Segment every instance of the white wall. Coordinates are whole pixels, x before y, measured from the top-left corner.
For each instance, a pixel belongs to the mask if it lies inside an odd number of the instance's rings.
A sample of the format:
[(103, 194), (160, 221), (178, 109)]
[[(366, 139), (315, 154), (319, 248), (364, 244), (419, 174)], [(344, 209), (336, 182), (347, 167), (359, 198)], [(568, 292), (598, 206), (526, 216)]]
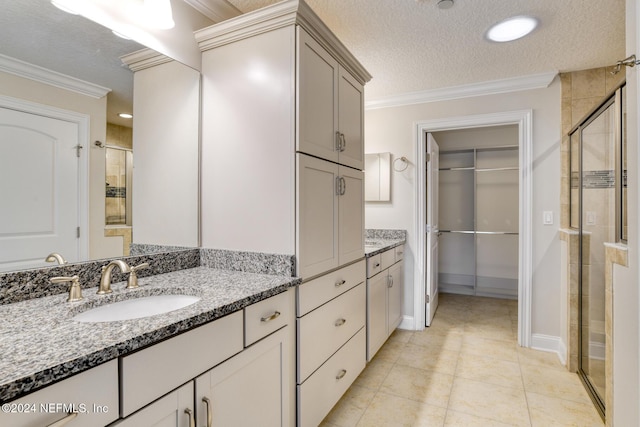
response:
[[(628, 216), (629, 220), (628, 237), (628, 268), (614, 265), (613, 298), (613, 354), (613, 390), (614, 408), (606, 408), (613, 411), (613, 426), (640, 426), (640, 302), (639, 277), (640, 253), (638, 249), (639, 228), (638, 217), (640, 210), (638, 192), (640, 181), (639, 167), (640, 161), (638, 147), (639, 136), (638, 129), (638, 81), (639, 77), (637, 68), (627, 68), (627, 107), (628, 169)], [(626, 0), (626, 33), (627, 55), (638, 54), (637, 49), (639, 37), (637, 27), (639, 11), (636, 0)]]
[[(407, 251), (405, 255), (405, 297), (403, 307), (405, 316), (413, 316), (415, 244), (415, 156), (414, 141), (415, 123), (421, 121), (529, 109), (533, 110), (533, 217), (535, 221), (533, 231), (532, 333), (561, 337), (560, 304), (560, 244), (557, 234), (560, 210), (560, 139), (561, 135), (560, 108), (561, 93), (559, 80), (557, 77), (548, 88), (446, 101), (371, 110), (367, 110), (365, 116), (365, 152), (391, 152), (394, 158), (406, 156), (412, 164), (405, 172), (392, 172), (392, 199), (390, 203), (367, 203), (365, 209), (365, 228), (407, 229)], [(554, 226), (542, 226), (542, 211), (554, 211)]]
[(134, 79), (134, 123), (133, 136), (134, 158), (133, 185), (133, 243), (187, 246), (198, 246), (199, 118), (200, 76), (198, 72), (180, 63), (174, 61), (136, 72)]

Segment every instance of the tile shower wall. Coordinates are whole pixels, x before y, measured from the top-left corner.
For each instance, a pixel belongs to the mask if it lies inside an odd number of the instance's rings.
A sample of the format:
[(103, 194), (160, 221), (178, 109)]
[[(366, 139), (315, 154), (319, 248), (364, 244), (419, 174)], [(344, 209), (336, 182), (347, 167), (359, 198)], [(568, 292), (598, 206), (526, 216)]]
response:
[[(561, 107), (562, 121), (561, 162), (561, 229), (569, 229), (572, 222), (577, 223), (577, 218), (571, 218), (572, 213), (578, 212), (577, 197), (574, 197), (574, 206), (572, 206), (571, 190), (577, 186), (576, 172), (571, 173), (570, 155), (571, 143), (569, 132), (585, 115), (602, 102), (603, 98), (625, 79), (625, 69), (615, 75), (611, 75), (612, 66), (560, 74), (562, 91)], [(568, 305), (567, 358), (567, 369), (576, 373), (578, 366), (578, 285), (579, 261), (578, 236), (573, 234), (561, 231), (561, 238), (568, 242), (568, 294), (567, 301)], [(598, 176), (598, 171), (590, 171), (586, 180), (595, 186), (605, 186), (606, 177)]]

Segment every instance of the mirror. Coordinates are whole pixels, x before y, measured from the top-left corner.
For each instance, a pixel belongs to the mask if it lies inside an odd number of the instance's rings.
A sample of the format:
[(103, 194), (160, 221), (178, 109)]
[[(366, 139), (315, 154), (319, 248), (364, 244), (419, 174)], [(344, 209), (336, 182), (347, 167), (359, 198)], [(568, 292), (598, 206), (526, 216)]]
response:
[(391, 166), (391, 153), (377, 153), (365, 154), (365, 201), (369, 202), (373, 201), (380, 202), (382, 201), (387, 202), (391, 200), (390, 194), (391, 186), (391, 178), (390, 174)]
[[(123, 188), (107, 193), (107, 147), (120, 145), (113, 142), (114, 129), (135, 129), (131, 121), (117, 116), (120, 112), (133, 113), (134, 72), (122, 64), (120, 57), (144, 49), (144, 45), (117, 37), (108, 29), (77, 15), (72, 15), (58, 10), (47, 0), (22, 0), (5, 3), (0, 18), (0, 107), (0, 113), (22, 112), (22, 105), (34, 106), (39, 113), (24, 116), (27, 130), (31, 125), (29, 118), (60, 114), (55, 120), (75, 122), (71, 134), (85, 143), (66, 147), (65, 153), (71, 152), (81, 158), (75, 174), (76, 182), (67, 187), (58, 187), (59, 168), (48, 171), (51, 175), (34, 175), (35, 169), (13, 168), (23, 172), (19, 179), (0, 173), (0, 181), (7, 183), (0, 187), (1, 198), (14, 201), (12, 215), (20, 220), (0, 228), (0, 271), (49, 266), (44, 260), (49, 252), (59, 252), (71, 262), (124, 256), (130, 240), (133, 226), (133, 242), (154, 244), (159, 242), (136, 240), (135, 197), (129, 197), (120, 208), (134, 214), (122, 224), (107, 225), (107, 200), (109, 195), (119, 194)], [(42, 240), (40, 256), (26, 255), (18, 262), (6, 262), (20, 245), (14, 238), (16, 233), (51, 235), (59, 233), (61, 228), (70, 229), (81, 236), (82, 243), (73, 242), (71, 246), (78, 247), (76, 255), (70, 255), (74, 249)], [(19, 133), (14, 125), (0, 133), (0, 150), (4, 150), (6, 163), (7, 153), (16, 153), (17, 141), (24, 141), (25, 132)], [(69, 204), (70, 194), (78, 205), (70, 211), (78, 211), (76, 225), (60, 227), (55, 218), (65, 216), (58, 209)], [(164, 241), (164, 245), (197, 246), (197, 235), (181, 236), (176, 242)], [(31, 151), (22, 144), (20, 160), (26, 165), (35, 164)], [(47, 164), (46, 160), (60, 157), (61, 149), (56, 148), (40, 157), (41, 164)], [(129, 192), (147, 193), (142, 183), (154, 181), (148, 177), (139, 183), (140, 187)], [(49, 141), (33, 141), (34, 147), (55, 146)], [(197, 200), (197, 185), (190, 188), (181, 188), (180, 192), (192, 192)], [(214, 22), (201, 15), (200, 28)], [(199, 80), (199, 74), (192, 69), (176, 62), (174, 66), (187, 68)], [(7, 124), (6, 117), (0, 116), (0, 127)], [(134, 162), (143, 158), (137, 158), (135, 145), (132, 154)], [(173, 167), (172, 174), (180, 177), (181, 171)], [(165, 229), (157, 229), (154, 233), (163, 234)], [(62, 193), (67, 198), (55, 199)], [(37, 223), (35, 230), (27, 227)], [(192, 222), (197, 225), (197, 215)], [(145, 235), (152, 235), (151, 229)]]

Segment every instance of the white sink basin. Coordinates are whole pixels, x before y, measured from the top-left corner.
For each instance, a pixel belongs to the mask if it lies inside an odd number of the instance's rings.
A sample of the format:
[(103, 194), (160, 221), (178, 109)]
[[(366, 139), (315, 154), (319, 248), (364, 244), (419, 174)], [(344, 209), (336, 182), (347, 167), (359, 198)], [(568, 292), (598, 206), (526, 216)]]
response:
[(94, 308), (81, 313), (73, 317), (73, 320), (81, 322), (105, 322), (127, 320), (147, 317), (160, 314), (166, 313), (186, 307), (199, 301), (200, 297), (184, 295), (156, 295), (126, 300)]

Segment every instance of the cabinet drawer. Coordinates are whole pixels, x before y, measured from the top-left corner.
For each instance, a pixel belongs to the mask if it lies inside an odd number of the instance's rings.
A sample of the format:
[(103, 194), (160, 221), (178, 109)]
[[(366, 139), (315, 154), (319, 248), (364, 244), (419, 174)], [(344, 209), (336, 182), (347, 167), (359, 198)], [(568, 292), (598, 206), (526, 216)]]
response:
[(396, 262), (395, 253), (395, 247), (394, 249), (390, 249), (386, 251), (381, 254), (381, 270), (384, 270), (388, 268)]
[(395, 247), (395, 262), (399, 262), (399, 261), (403, 260), (404, 254), (404, 245), (400, 245), (400, 246)]
[(381, 271), (381, 253), (376, 255), (368, 258), (367, 261), (367, 278), (369, 278), (377, 274)]
[(293, 314), (293, 308), (294, 288), (287, 291), (249, 306), (244, 309), (245, 332), (245, 347), (250, 345), (284, 326), (288, 324)]
[(303, 384), (298, 386), (298, 426), (317, 426), (342, 396), (365, 367), (365, 350), (366, 340), (364, 327), (324, 364)]
[(301, 383), (357, 332), (365, 325), (366, 315), (366, 288), (364, 283), (350, 290), (339, 297), (322, 306), (303, 317), (298, 319), (298, 343), (299, 349), (298, 382)]
[[(113, 360), (6, 404), (9, 410), (0, 411), (0, 426), (42, 426), (49, 425), (66, 417), (69, 406), (79, 411), (79, 415), (64, 425), (70, 427), (103, 426), (110, 423), (118, 418), (118, 367), (117, 360)], [(59, 408), (56, 404), (64, 404), (66, 408)], [(27, 412), (23, 409), (27, 407), (34, 410)], [(15, 404), (15, 413), (11, 410)]]
[(139, 409), (167, 392), (174, 389), (239, 352), (243, 350), (243, 314), (241, 310), (232, 314), (125, 357), (121, 358), (121, 416), (124, 417)]
[(364, 282), (365, 278), (365, 261), (363, 260), (327, 274), (298, 286), (298, 316), (302, 316), (314, 309), (347, 291), (359, 284)]

